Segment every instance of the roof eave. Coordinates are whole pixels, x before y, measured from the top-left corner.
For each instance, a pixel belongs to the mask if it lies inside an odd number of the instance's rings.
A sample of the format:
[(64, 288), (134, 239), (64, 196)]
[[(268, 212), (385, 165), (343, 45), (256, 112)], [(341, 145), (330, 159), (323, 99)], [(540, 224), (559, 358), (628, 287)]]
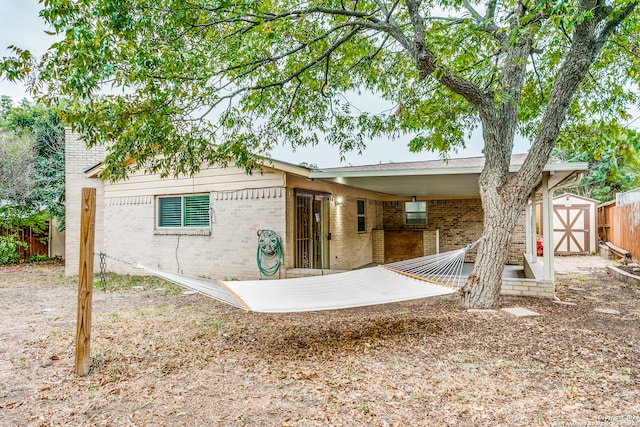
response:
[[(264, 162), (260, 163), (261, 166), (271, 168), (285, 172), (302, 176), (308, 179), (311, 172), (311, 169), (281, 161), (273, 159), (266, 159)], [(84, 177), (88, 178), (100, 178), (104, 168), (103, 162), (88, 167), (83, 170)]]
[[(387, 169), (343, 171), (338, 171), (332, 172), (328, 171), (316, 170), (310, 171), (309, 178), (322, 179), (360, 177), (406, 176), (452, 175), (481, 174), (483, 167), (479, 166), (472, 167), (446, 167), (422, 169)], [(574, 163), (553, 163), (547, 164), (543, 170), (547, 172), (576, 171), (588, 171), (588, 163), (582, 162)], [(509, 169), (509, 173), (514, 173), (521, 169), (521, 165), (511, 165)]]
[(301, 176), (305, 178), (311, 178), (311, 173), (313, 172), (311, 169), (301, 166), (274, 159), (265, 159), (265, 161), (261, 163), (262, 166), (271, 168), (285, 172), (290, 173)]
[(584, 162), (571, 162), (567, 163), (548, 163), (543, 170), (547, 172), (563, 171), (578, 172), (584, 171), (588, 171), (588, 163)]
[(86, 168), (83, 171), (84, 176), (87, 178), (100, 178), (101, 175), (104, 169), (104, 166), (102, 162), (99, 163), (94, 165)]

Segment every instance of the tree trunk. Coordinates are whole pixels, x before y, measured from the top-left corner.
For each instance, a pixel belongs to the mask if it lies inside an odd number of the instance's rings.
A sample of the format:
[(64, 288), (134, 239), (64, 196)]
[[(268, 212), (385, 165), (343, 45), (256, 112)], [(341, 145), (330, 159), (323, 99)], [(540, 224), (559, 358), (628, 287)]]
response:
[(497, 172), (486, 168), (480, 179), (480, 192), (484, 211), (483, 238), (479, 245), (474, 269), (462, 289), (460, 307), (466, 309), (496, 309), (499, 305), (499, 298), (502, 282), (502, 273), (507, 260), (514, 230), (516, 226), (520, 215), (524, 209), (525, 196), (521, 188), (509, 180), (508, 172)]
[(493, 204), (493, 199), (488, 203), (483, 200), (484, 210), (484, 225), (483, 238), (478, 247), (478, 253), (473, 271), (462, 288), (462, 297), (459, 305), (465, 309), (473, 308), (482, 309), (490, 309), (497, 308), (500, 304), (500, 290), (502, 286), (502, 272), (508, 257), (511, 244), (511, 238), (517, 222), (518, 217), (515, 213), (513, 207), (504, 209), (501, 203)]

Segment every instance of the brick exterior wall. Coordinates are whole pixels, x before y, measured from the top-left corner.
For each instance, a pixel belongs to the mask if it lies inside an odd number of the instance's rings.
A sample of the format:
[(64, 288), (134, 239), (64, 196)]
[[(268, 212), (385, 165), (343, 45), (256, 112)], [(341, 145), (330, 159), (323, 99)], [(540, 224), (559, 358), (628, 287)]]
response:
[(423, 235), (423, 248), (425, 256), (435, 254), (439, 252), (439, 248), (437, 247), (437, 243), (438, 238), (437, 237), (438, 231), (434, 230), (424, 230)]
[(364, 198), (352, 197), (345, 197), (342, 206), (332, 203), (330, 212), (332, 239), (330, 243), (330, 269), (349, 270), (373, 263), (373, 231), (382, 226), (382, 203), (374, 200), (365, 200), (365, 216), (366, 232), (358, 233), (357, 217), (357, 200)]
[(503, 279), (501, 290), (501, 295), (505, 295), (526, 296), (551, 299), (555, 298), (555, 285), (553, 281), (549, 281), (530, 279)]
[(373, 257), (372, 262), (378, 264), (384, 264), (384, 230), (380, 229), (375, 229), (377, 230), (372, 230), (372, 243)]
[[(104, 191), (103, 182), (98, 179), (85, 178), (84, 170), (101, 162), (104, 158), (104, 147), (96, 147), (87, 149), (84, 143), (69, 129), (65, 129), (65, 214), (66, 218), (65, 233), (65, 275), (77, 275), (79, 270), (80, 225), (81, 209), (81, 198), (82, 188), (96, 188), (96, 216), (95, 239), (95, 252), (99, 252), (103, 247), (103, 243)], [(94, 260), (94, 268), (97, 272), (100, 260), (97, 256)]]
[[(156, 230), (156, 197), (148, 196), (113, 198), (106, 200), (105, 224), (118, 232), (108, 233), (105, 242), (106, 252), (113, 256), (163, 270), (217, 279), (256, 279), (260, 277), (256, 259), (258, 239), (257, 230), (272, 229), (284, 237), (285, 227), (284, 213), (285, 207), (284, 191), (280, 188), (258, 190), (244, 190), (220, 193), (212, 192), (210, 196), (212, 210), (210, 230), (194, 232), (185, 231), (165, 232)], [(108, 270), (123, 273), (139, 273), (123, 264), (109, 261)]]
[[(412, 229), (439, 230), (440, 252), (446, 252), (464, 247), (478, 239), (482, 233), (482, 204), (479, 198), (461, 199), (429, 200), (427, 207), (427, 225), (405, 225), (404, 201), (392, 201), (383, 203), (383, 229)], [(525, 251), (525, 215), (521, 215), (513, 235), (513, 239), (507, 263), (512, 264), (521, 264), (522, 256)], [(475, 258), (476, 250), (470, 250), (467, 254), (466, 261), (472, 262)]]

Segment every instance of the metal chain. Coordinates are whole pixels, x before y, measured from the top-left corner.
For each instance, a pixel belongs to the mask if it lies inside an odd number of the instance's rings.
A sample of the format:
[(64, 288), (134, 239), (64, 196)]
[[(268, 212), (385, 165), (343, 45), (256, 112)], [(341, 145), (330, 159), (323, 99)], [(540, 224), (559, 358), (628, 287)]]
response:
[(135, 262), (127, 261), (107, 254), (103, 252), (97, 254), (100, 258), (100, 277), (101, 289), (106, 292), (106, 259), (108, 258), (121, 263), (134, 267), (137, 265)]
[(106, 254), (102, 252), (99, 253), (100, 261), (100, 275), (101, 289), (106, 292), (106, 275), (105, 277), (106, 269)]
[(131, 266), (135, 267), (138, 264), (136, 263), (131, 261), (127, 261), (104, 253), (104, 257), (108, 258), (121, 263)]

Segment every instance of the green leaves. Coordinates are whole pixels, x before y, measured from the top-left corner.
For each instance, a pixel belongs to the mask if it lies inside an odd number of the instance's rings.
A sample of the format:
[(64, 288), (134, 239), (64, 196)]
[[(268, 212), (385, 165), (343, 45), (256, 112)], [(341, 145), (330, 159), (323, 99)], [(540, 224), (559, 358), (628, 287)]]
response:
[[(410, 150), (450, 151), (464, 145), (466, 135), (478, 125), (477, 105), (469, 102), (471, 91), (491, 100), (496, 116), (503, 106), (517, 110), (520, 132), (534, 139), (560, 68), (572, 44), (572, 29), (602, 17), (577, 1), (497, 2), (493, 14), (485, 17), (461, 1), (432, 2), (415, 11), (404, 3), (271, 0), (266, 1), (142, 0), (44, 0), (41, 14), (61, 39), (39, 60), (19, 48), (0, 64), (3, 75), (11, 79), (30, 79), (44, 102), (55, 103), (60, 96), (70, 100), (62, 115), (92, 144), (109, 144), (105, 176), (118, 180), (137, 167), (165, 174), (194, 173), (204, 163), (238, 162), (250, 170), (277, 144), (303, 145), (325, 142), (338, 146), (341, 151), (362, 150), (370, 139), (385, 136), (409, 141)], [(589, 78), (583, 82), (569, 112), (571, 120), (582, 120), (591, 112), (611, 119), (609, 112), (624, 109), (628, 103), (638, 101), (637, 94), (626, 89), (629, 82), (638, 83), (638, 53), (634, 53), (638, 22), (635, 18), (623, 20), (620, 30), (595, 60)], [(433, 56), (435, 71), (421, 76), (416, 55), (418, 45), (424, 45)], [(531, 54), (512, 55), (515, 48), (531, 44)], [(509, 80), (515, 69), (524, 68), (524, 81)], [(611, 5), (613, 18), (626, 3), (618, 0)], [(373, 100), (364, 105), (359, 101), (361, 93)]]
[(554, 155), (563, 160), (589, 162), (589, 173), (576, 192), (603, 202), (612, 200), (617, 192), (623, 192), (636, 187), (640, 184), (640, 133), (620, 125), (614, 121), (602, 121), (570, 124), (560, 136), (557, 145)]
[(64, 128), (57, 114), (57, 109), (35, 105), (23, 100), (16, 108), (9, 97), (5, 97), (0, 108), (0, 156), (3, 160), (0, 164), (0, 199), (11, 203), (13, 207), (19, 207), (25, 209), (20, 214), (26, 218), (31, 213), (46, 210), (47, 215), (58, 218), (64, 225), (65, 209), (64, 202), (65, 187)]

